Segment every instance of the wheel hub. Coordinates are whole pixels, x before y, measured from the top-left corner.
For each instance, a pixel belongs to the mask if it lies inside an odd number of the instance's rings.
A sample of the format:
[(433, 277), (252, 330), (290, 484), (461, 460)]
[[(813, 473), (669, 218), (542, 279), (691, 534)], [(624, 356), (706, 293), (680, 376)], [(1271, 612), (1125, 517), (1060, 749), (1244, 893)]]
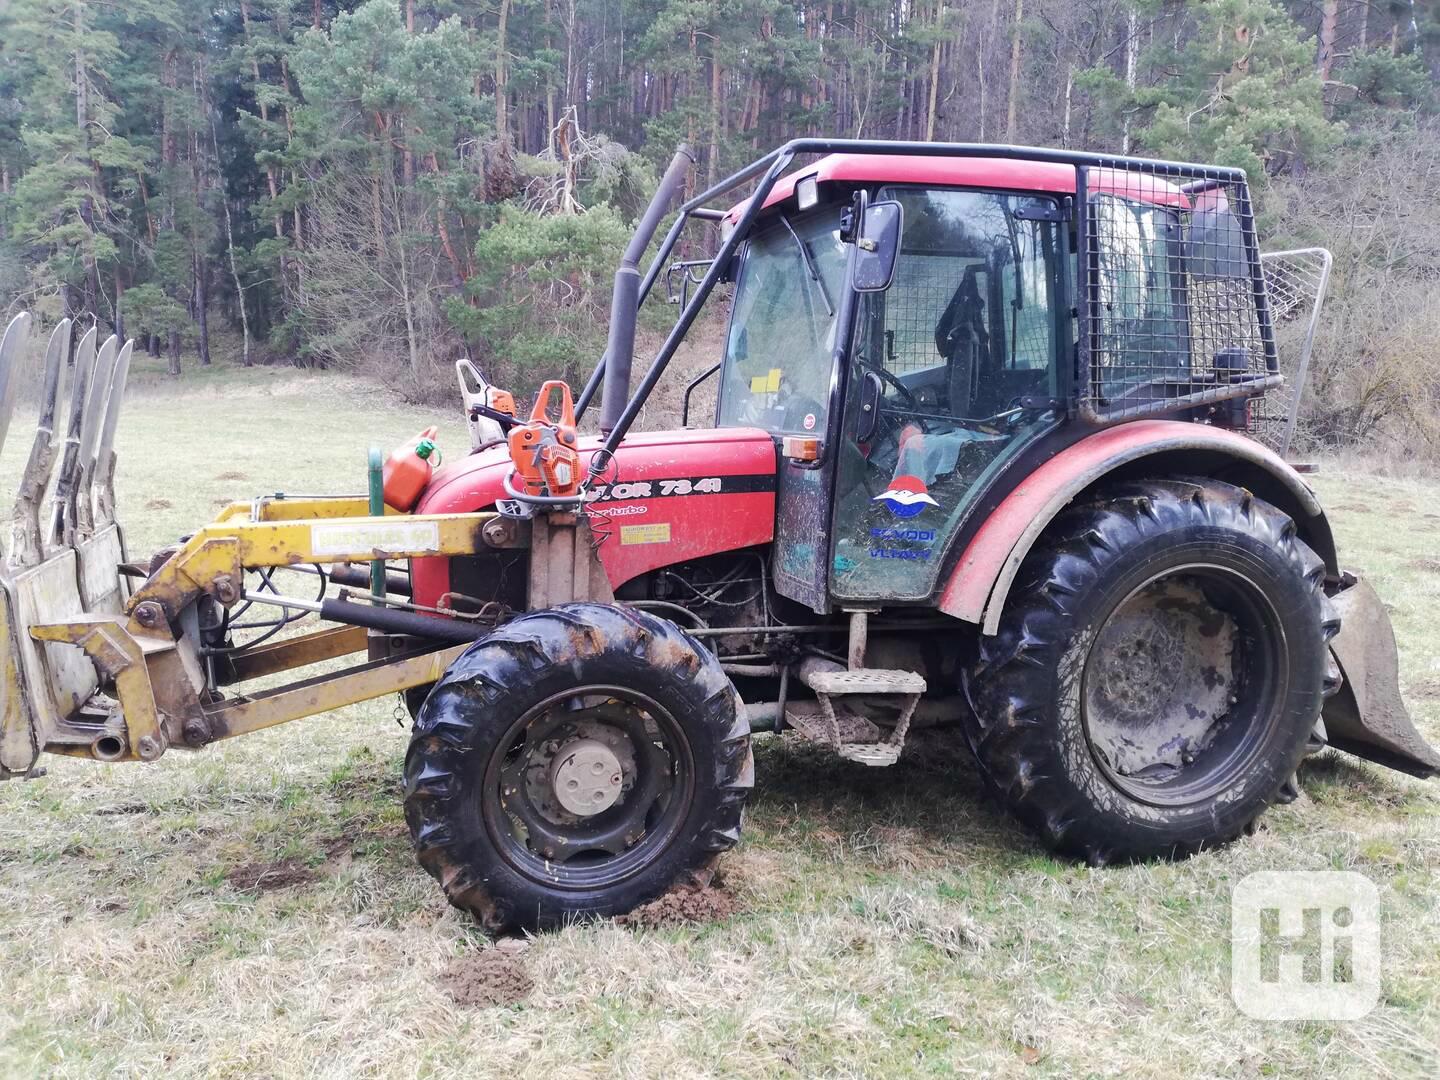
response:
[(1150, 584), (1119, 607), (1098, 634), (1091, 652), (1086, 679), (1085, 701), (1090, 742), (1112, 768), (1124, 776), (1143, 776), (1187, 766), (1206, 746), (1232, 706), (1237, 628), (1233, 620), (1213, 605), (1196, 585), (1183, 579), (1170, 579)]
[[(611, 723), (588, 719), (575, 723), (564, 723), (534, 744), (524, 756), (522, 772), (528, 807), (551, 825), (575, 826), (625, 801), (637, 778), (635, 743), (627, 733)], [(597, 789), (605, 796), (598, 800), (593, 797)], [(618, 774), (620, 778), (618, 786), (609, 782)], [(594, 771), (596, 763), (604, 766), (600, 772)]]
[(578, 816), (587, 817), (600, 813), (614, 805), (622, 793), (624, 777), (620, 759), (611, 747), (595, 738), (579, 738), (566, 743), (551, 763), (549, 780), (556, 799), (565, 810)]

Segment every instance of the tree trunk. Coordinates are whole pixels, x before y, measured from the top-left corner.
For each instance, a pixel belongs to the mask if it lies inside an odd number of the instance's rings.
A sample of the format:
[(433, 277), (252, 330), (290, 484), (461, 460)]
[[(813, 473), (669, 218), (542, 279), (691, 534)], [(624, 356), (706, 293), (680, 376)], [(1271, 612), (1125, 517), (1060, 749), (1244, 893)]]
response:
[(76, 1), (73, 6), (73, 26), (75, 37), (75, 52), (74, 56), (75, 74), (75, 95), (77, 128), (84, 134), (87, 130), (89, 117), (88, 102), (88, 74), (85, 64), (83, 43), (85, 28), (84, 19), (85, 3)]
[[(934, 139), (936, 121), (941, 44), (938, 38), (933, 45), (929, 71), (929, 89), (924, 140), (928, 142)], [(939, 16), (937, 12), (937, 21)]]
[(1014, 144), (1017, 140), (1020, 61), (1021, 61), (1021, 25), (1023, 18), (1023, 0), (1016, 0), (1011, 47), (1007, 111), (1006, 142)]
[(211, 361), (210, 345), (208, 331), (209, 267), (197, 249), (194, 267), (196, 320), (198, 327), (198, 354), (200, 367), (210, 366)]
[(172, 329), (168, 335), (168, 350), (167, 373), (172, 376), (179, 376), (181, 372), (181, 336), (178, 330)]
[(497, 47), (495, 63), (495, 107), (497, 136), (503, 149), (510, 144), (510, 139), (507, 104), (507, 23), (511, 0), (501, 0), (499, 11), (497, 29)]
[(1067, 64), (1064, 88), (1064, 97), (1062, 127), (1062, 148), (1070, 148), (1074, 71), (1072, 65)]
[(722, 75), (720, 62), (712, 53), (710, 64), (711, 71), (710, 88), (710, 135), (707, 168), (707, 187), (711, 186), (717, 181), (719, 173), (720, 138), (721, 90)]
[(1339, 0), (1323, 0), (1321, 7), (1321, 19), (1318, 36), (1317, 70), (1322, 81), (1328, 81), (1331, 77), (1335, 55)]
[[(248, 317), (244, 287), (239, 273), (235, 250), (232, 216), (227, 192), (221, 184), (221, 201), (224, 212), (224, 217), (229, 263), (236, 291), (237, 303), (242, 329), (242, 363), (245, 368), (252, 366)], [(218, 141), (213, 113), (208, 116), (213, 148), (218, 162), (219, 158)]]
[(115, 281), (115, 310), (114, 331), (118, 339), (123, 343), (126, 337), (125, 332), (123, 306), (124, 285), (123, 270), (117, 266)]
[(1138, 13), (1136, 7), (1130, 6), (1127, 13), (1126, 37), (1124, 54), (1125, 58), (1125, 83), (1129, 95), (1122, 124), (1122, 154), (1129, 154), (1131, 150), (1131, 108), (1136, 88), (1136, 72), (1138, 25)]

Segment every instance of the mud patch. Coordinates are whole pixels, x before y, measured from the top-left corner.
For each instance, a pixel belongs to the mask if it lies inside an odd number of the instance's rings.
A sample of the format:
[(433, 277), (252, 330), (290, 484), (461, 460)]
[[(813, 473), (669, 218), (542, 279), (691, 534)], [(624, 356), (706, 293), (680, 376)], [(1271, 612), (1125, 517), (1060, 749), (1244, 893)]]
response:
[(1418, 682), (1411, 691), (1416, 697), (1431, 698), (1440, 698), (1440, 677), (1429, 677)]
[(167, 499), (161, 498), (153, 498), (148, 500), (144, 505), (144, 510), (154, 511), (165, 510), (173, 508), (173, 503)]
[(491, 948), (463, 956), (451, 963), (439, 976), (440, 985), (452, 999), (461, 1006), (479, 1008), (511, 1005), (523, 1000), (533, 991), (534, 983), (522, 960), (510, 950)]
[(242, 891), (268, 892), (313, 883), (317, 878), (315, 871), (294, 857), (277, 861), (262, 863), (248, 863), (234, 868), (226, 876), (231, 885)]
[(216, 479), (222, 481), (244, 481), (249, 479), (247, 475), (243, 472), (235, 470), (229, 470), (218, 475)]
[(618, 925), (648, 929), (700, 924), (728, 919), (743, 910), (739, 900), (729, 891), (716, 885), (701, 886), (681, 886), (614, 919)]
[(1440, 559), (1428, 558), (1412, 559), (1408, 565), (1412, 568), (1433, 573), (1440, 573)]
[(146, 804), (138, 802), (124, 802), (116, 804), (98, 807), (91, 812), (95, 816), (120, 816), (149, 813), (149, 808)]

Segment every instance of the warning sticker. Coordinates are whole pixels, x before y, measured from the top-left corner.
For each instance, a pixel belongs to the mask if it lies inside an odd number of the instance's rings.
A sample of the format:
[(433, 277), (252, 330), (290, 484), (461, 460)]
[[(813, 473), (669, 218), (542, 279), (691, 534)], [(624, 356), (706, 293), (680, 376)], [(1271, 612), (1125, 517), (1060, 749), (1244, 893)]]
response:
[(752, 377), (750, 381), (750, 390), (751, 394), (760, 393), (772, 393), (779, 392), (782, 375), (782, 368), (771, 368), (767, 374)]
[(622, 545), (640, 545), (645, 544), (668, 543), (671, 539), (671, 527), (669, 522), (663, 523), (636, 525), (623, 525), (620, 529), (620, 541)]

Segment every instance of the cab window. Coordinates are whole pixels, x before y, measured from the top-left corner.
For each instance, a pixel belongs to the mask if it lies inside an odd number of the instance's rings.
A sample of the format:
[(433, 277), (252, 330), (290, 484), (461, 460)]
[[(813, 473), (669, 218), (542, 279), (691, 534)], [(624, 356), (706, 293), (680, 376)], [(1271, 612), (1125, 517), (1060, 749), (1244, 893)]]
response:
[(824, 432), (826, 426), (838, 317), (848, 256), (839, 238), (838, 213), (833, 207), (804, 217), (779, 216), (748, 242), (740, 269), (726, 342), (719, 407), (719, 426), (758, 426), (776, 433)]
[(1091, 205), (1096, 300), (1095, 375), (1102, 398), (1119, 398), (1164, 379), (1188, 379), (1190, 366), (1189, 327), (1180, 252), (1181, 226), (1177, 215), (1172, 209), (1102, 194)]

